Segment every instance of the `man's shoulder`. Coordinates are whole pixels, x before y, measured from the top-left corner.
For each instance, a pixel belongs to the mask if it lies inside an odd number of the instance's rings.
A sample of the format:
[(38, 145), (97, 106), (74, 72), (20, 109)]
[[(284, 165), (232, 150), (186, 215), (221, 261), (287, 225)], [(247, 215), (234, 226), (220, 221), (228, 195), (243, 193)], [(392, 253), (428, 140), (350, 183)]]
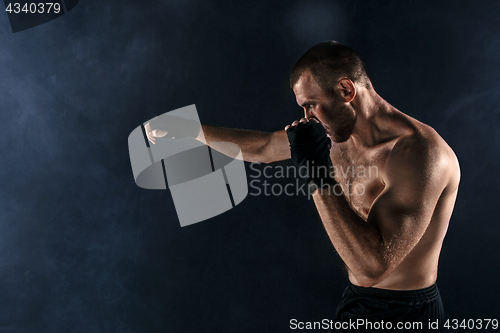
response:
[(413, 126), (405, 133), (397, 138), (394, 146), (391, 152), (391, 157), (396, 158), (432, 158), (432, 159), (444, 157), (447, 155), (449, 147), (437, 132), (431, 127), (422, 123), (418, 123)]
[(440, 178), (442, 182), (458, 184), (460, 177), (460, 170), (457, 157), (451, 148), (441, 136), (431, 126), (416, 121), (408, 132), (396, 139), (396, 142), (393, 147), (387, 161), (388, 172), (394, 171), (405, 174), (418, 176), (424, 179)]

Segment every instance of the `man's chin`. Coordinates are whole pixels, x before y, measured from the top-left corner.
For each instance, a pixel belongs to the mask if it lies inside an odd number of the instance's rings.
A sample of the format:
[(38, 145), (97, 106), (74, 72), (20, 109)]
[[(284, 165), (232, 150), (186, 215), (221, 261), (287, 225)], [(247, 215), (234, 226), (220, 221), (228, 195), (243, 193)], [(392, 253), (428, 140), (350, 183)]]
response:
[(341, 143), (346, 141), (350, 138), (350, 134), (344, 133), (346, 134), (341, 135), (337, 133), (333, 133), (333, 135), (327, 134), (327, 135), (333, 142), (337, 143)]
[(330, 139), (334, 142), (337, 143), (341, 143), (347, 141), (351, 136), (355, 123), (355, 121), (354, 121), (347, 126), (345, 126), (335, 129), (337, 130), (332, 130), (328, 129), (327, 131), (327, 135), (330, 135)]

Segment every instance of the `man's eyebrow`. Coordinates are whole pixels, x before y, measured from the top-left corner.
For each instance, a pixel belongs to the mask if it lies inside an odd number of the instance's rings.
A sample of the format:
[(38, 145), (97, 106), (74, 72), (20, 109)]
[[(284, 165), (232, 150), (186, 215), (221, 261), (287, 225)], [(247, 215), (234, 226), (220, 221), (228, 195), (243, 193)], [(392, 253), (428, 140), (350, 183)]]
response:
[(314, 101), (308, 100), (310, 101), (307, 101), (300, 105), (303, 107), (305, 107), (305, 106), (310, 104), (314, 104)]

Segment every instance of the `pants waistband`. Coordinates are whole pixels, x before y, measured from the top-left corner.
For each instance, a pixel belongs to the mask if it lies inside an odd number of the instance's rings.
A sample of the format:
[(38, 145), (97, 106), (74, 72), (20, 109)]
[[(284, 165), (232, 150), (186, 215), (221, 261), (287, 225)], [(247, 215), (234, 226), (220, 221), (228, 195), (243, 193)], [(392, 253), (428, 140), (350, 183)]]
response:
[(439, 294), (439, 290), (436, 283), (429, 287), (421, 289), (413, 290), (391, 290), (369, 287), (362, 287), (353, 285), (349, 280), (350, 289), (355, 293), (360, 295), (371, 296), (386, 298), (395, 300), (408, 301), (421, 301), (430, 300), (436, 298)]

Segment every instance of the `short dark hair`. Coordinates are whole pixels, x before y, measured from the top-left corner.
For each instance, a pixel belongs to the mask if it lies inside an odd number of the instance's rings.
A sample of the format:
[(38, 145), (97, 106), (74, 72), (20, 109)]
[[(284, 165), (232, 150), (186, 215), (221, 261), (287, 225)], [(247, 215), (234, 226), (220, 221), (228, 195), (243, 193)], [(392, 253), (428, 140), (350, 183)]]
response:
[(310, 71), (313, 77), (320, 87), (328, 94), (332, 96), (335, 95), (333, 89), (336, 83), (336, 80), (342, 77), (346, 77), (350, 79), (354, 82), (363, 84), (368, 89), (372, 87), (371, 82), (367, 74), (365, 65), (359, 55), (354, 49), (335, 41), (327, 41), (315, 45), (304, 54), (296, 63), (291, 71), (290, 80), (290, 85), (292, 89), (304, 72)]

